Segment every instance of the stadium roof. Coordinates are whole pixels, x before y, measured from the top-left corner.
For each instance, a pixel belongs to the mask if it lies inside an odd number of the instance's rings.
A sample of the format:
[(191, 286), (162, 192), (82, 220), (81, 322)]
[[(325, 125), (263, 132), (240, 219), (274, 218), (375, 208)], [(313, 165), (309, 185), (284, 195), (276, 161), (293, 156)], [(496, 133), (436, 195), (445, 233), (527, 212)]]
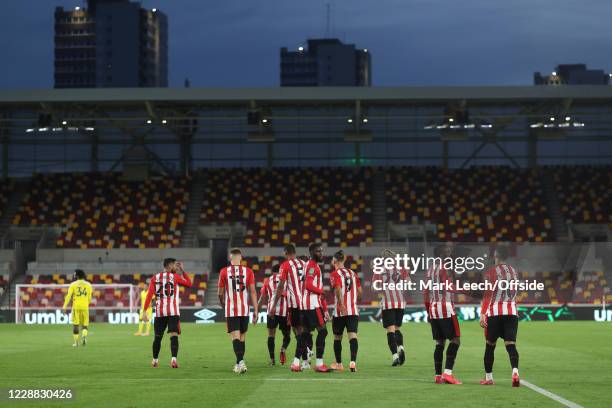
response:
[(50, 166), (89, 163), (94, 170), (100, 163), (113, 170), (135, 149), (144, 149), (170, 174), (172, 169), (166, 163), (177, 163), (183, 171), (196, 161), (200, 165), (225, 164), (232, 159), (241, 163), (294, 164), (296, 160), (333, 161), (341, 153), (345, 159), (375, 163), (404, 163), (414, 157), (420, 160), (436, 160), (446, 166), (468, 166), (473, 159), (502, 159), (518, 166), (573, 156), (577, 160), (610, 160), (612, 153), (612, 86), (552, 86), (380, 87), (168, 88), (103, 88), (0, 91), (0, 148), (3, 152), (2, 171), (5, 177), (34, 161)]
[(316, 87), (232, 88), (109, 88), (0, 91), (0, 105), (8, 105), (48, 102), (106, 102), (171, 101), (225, 103), (251, 101), (286, 102), (339, 102), (356, 100), (377, 102), (470, 100), (487, 101), (515, 101), (567, 99), (595, 101), (612, 100), (612, 86), (593, 86), (585, 85), (577, 86), (564, 85), (560, 86), (478, 86), (444, 87)]

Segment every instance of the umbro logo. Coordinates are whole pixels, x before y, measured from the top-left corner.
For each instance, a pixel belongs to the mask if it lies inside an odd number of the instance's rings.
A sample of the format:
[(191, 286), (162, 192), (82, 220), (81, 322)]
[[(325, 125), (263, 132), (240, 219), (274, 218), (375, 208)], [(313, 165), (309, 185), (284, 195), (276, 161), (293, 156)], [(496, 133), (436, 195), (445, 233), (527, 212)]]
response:
[(216, 312), (212, 311), (208, 309), (203, 309), (194, 313), (194, 316), (200, 320), (196, 320), (196, 323), (214, 323), (214, 320), (210, 320), (216, 316)]

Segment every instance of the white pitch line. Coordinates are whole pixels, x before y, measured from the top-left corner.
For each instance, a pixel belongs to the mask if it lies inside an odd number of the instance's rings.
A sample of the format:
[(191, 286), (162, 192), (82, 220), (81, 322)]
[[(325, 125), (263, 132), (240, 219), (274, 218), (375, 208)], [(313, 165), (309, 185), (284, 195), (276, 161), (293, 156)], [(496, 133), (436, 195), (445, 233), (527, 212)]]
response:
[[(98, 378), (93, 381), (132, 382), (187, 382), (194, 381), (217, 382), (236, 382), (259, 380), (263, 381), (296, 382), (344, 382), (367, 381), (398, 382), (430, 382), (432, 381), (420, 378), (374, 378), (370, 377), (366, 378), (330, 378), (323, 374), (320, 378), (253, 378), (247, 375), (228, 378), (131, 378)], [(521, 384), (569, 408), (584, 408), (584, 407), (549, 391), (521, 379)], [(59, 378), (37, 377), (25, 377), (21, 378), (11, 378), (11, 380), (35, 380), (74, 381), (74, 378)]]
[(521, 380), (521, 385), (524, 385), (533, 390), (569, 408), (585, 408), (580, 405), (566, 399), (545, 389), (544, 389), (524, 380)]

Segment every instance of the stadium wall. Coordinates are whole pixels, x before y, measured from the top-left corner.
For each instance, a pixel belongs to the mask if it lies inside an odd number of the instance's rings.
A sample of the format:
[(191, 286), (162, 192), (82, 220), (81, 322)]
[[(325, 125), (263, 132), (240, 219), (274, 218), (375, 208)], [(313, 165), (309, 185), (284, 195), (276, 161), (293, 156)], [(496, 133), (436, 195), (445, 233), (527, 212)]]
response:
[(14, 269), (13, 264), (14, 266), (15, 257), (14, 250), (0, 250), (0, 275), (4, 275), (10, 277), (14, 273)]
[[(604, 306), (584, 305), (565, 305), (525, 304), (518, 307), (520, 321), (547, 321), (551, 323), (561, 321), (581, 321), (612, 322), (612, 309), (608, 309)], [(181, 308), (181, 321), (188, 323), (207, 324), (225, 322), (224, 312), (219, 308), (195, 308)], [(110, 309), (91, 313), (92, 322), (97, 323), (124, 324), (138, 324), (138, 314), (118, 309)], [(24, 313), (24, 324), (69, 324), (69, 315), (62, 313), (60, 309), (51, 309), (46, 311), (34, 311)], [(427, 323), (427, 314), (425, 308), (421, 305), (407, 307), (405, 310), (404, 323)], [(477, 321), (480, 317), (480, 305), (462, 305), (457, 307), (458, 318), (462, 321)], [(360, 321), (381, 323), (380, 308), (374, 307), (360, 307)], [(11, 310), (0, 310), (0, 323), (15, 323), (15, 313)], [(258, 323), (267, 323), (267, 313), (264, 311), (260, 313)]]

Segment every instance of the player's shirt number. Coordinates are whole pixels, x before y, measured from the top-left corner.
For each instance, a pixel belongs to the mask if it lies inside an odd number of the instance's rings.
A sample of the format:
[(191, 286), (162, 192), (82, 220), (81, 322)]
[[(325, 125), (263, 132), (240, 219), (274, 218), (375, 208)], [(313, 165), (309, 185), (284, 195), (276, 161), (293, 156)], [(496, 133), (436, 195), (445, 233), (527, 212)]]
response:
[(87, 296), (87, 290), (86, 288), (78, 287), (76, 290), (76, 296), (79, 297), (83, 296)]
[(230, 277), (231, 285), (231, 289), (236, 292), (241, 292), (245, 290), (246, 286), (244, 281), (244, 277), (238, 276), (232, 276), (234, 277)]
[(166, 282), (165, 285), (160, 285), (156, 294), (157, 297), (160, 298), (172, 297), (174, 294), (174, 283), (170, 282)]

